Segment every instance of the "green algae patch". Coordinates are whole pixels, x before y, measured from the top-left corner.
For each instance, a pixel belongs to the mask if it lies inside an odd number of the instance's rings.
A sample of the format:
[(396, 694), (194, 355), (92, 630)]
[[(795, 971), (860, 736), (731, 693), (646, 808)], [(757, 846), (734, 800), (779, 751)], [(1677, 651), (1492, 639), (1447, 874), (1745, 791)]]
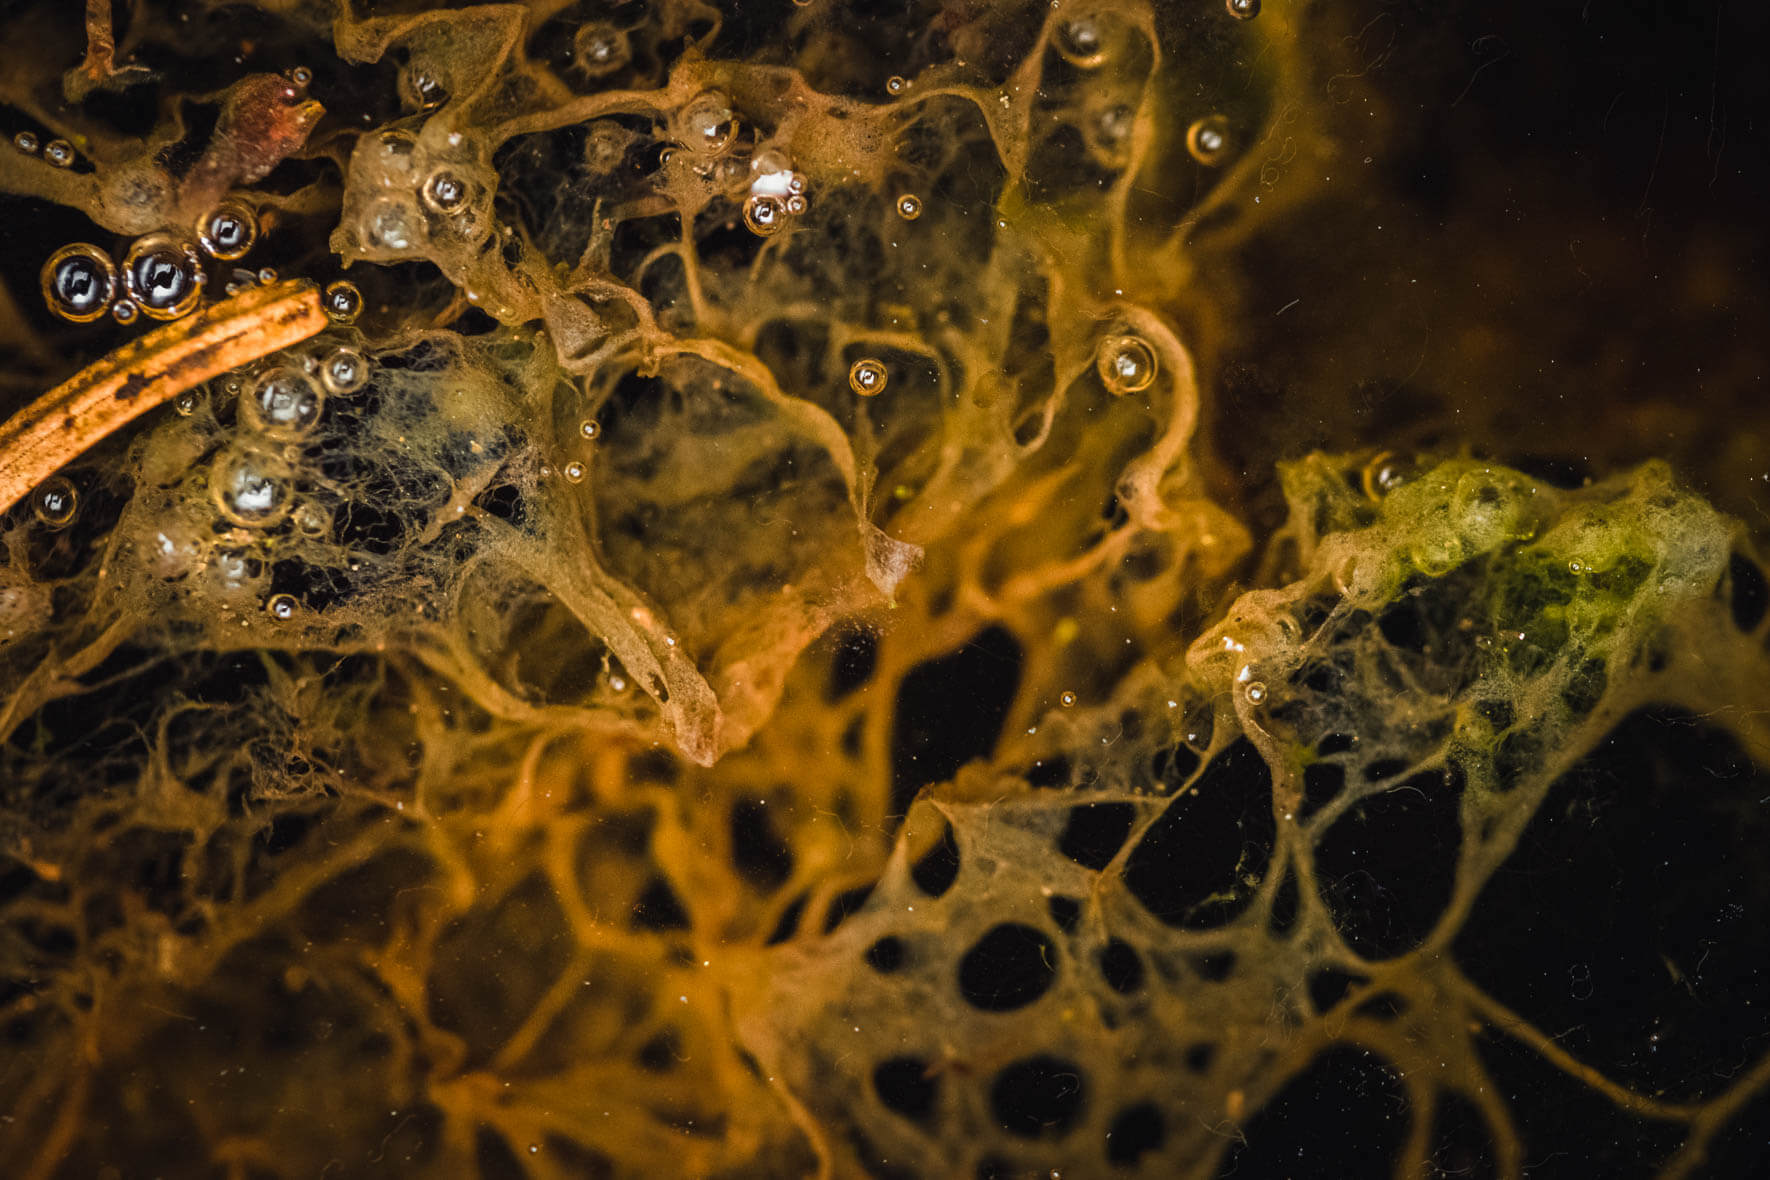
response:
[(1508, 791), (1548, 770), (1549, 755), (1576, 726), (1634, 701), (1681, 624), (1708, 610), (1728, 559), (1729, 523), (1699, 497), (1679, 487), (1667, 466), (1656, 462), (1582, 489), (1556, 489), (1506, 467), (1453, 458), (1376, 486), (1349, 458), (1315, 455), (1282, 468), (1297, 577), (1283, 588), (1245, 593), (1188, 651), (1190, 670), (1262, 745), (1269, 761), (1297, 780), (1330, 734), (1355, 742), (1365, 763), (1391, 770), (1376, 781), (1454, 761), (1476, 790)]

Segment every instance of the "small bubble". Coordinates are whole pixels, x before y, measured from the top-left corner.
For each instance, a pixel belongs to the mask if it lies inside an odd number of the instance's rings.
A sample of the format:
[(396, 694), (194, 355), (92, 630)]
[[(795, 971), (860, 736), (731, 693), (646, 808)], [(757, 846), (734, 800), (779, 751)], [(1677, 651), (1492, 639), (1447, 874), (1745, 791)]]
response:
[(869, 397), (878, 395), (886, 388), (888, 381), (888, 372), (886, 366), (875, 358), (862, 358), (854, 362), (849, 372), (849, 384), (852, 391), (857, 395)]
[(333, 322), (345, 324), (354, 323), (362, 311), (363, 301), (359, 290), (352, 282), (340, 280), (328, 285), (324, 291), (324, 303), (327, 314)]
[(179, 415), (188, 417), (194, 414), (200, 403), (201, 398), (198, 390), (192, 389), (179, 394), (174, 403), (174, 408)]
[(58, 168), (67, 168), (72, 166), (76, 158), (75, 149), (66, 140), (56, 139), (48, 142), (43, 149), (43, 159)]
[(313, 79), (313, 72), (306, 66), (296, 66), (287, 71), (285, 75), (290, 82), (297, 87), (304, 89), (310, 85)]
[(57, 530), (67, 527), (77, 517), (79, 498), (75, 485), (65, 476), (57, 475), (49, 478), (35, 490), (31, 501), (32, 511), (37, 520), (47, 528)]
[(1187, 135), (1187, 145), (1190, 153), (1200, 164), (1215, 165), (1221, 162), (1227, 152), (1229, 144), (1229, 128), (1227, 118), (1214, 114), (1196, 120), (1189, 128)]
[(805, 194), (807, 187), (807, 181), (804, 175), (797, 172), (792, 172), (787, 182), (787, 189), (790, 194)]
[(448, 97), (447, 89), (441, 78), (429, 67), (411, 63), (401, 70), (397, 82), (398, 95), (402, 106), (409, 110), (426, 111), (440, 106)]
[(237, 445), (215, 457), (210, 474), (211, 497), (224, 518), (235, 524), (257, 527), (266, 527), (278, 523), (289, 511), (289, 472), (281, 460), (266, 452), (247, 446)]
[(1577, 559), (1571, 559), (1568, 564), (1569, 573), (1575, 576), (1580, 576), (1590, 572), (1588, 568), (1584, 563)]
[(230, 261), (240, 258), (248, 252), (256, 241), (258, 230), (255, 214), (251, 207), (238, 200), (226, 200), (207, 212), (199, 221), (197, 229), (199, 243), (208, 254), (217, 259)]
[(1250, 20), (1257, 16), (1261, 9), (1261, 0), (1225, 0), (1225, 6), (1229, 15), (1239, 20)]
[(45, 263), (40, 274), (41, 290), (50, 309), (58, 315), (73, 322), (89, 322), (103, 316), (116, 294), (117, 282), (116, 268), (107, 253), (88, 243), (74, 243), (57, 250)]
[(908, 87), (908, 82), (901, 76), (893, 75), (887, 79), (886, 86), (888, 93), (895, 96), (904, 93)]
[(744, 207), (744, 220), (748, 229), (759, 236), (766, 237), (774, 235), (785, 225), (788, 215), (784, 201), (773, 195), (753, 194), (746, 201)]
[(469, 187), (466, 181), (449, 169), (441, 168), (429, 174), (422, 187), (421, 196), (426, 206), (438, 214), (453, 215), (460, 212), (467, 206), (469, 198)]
[(1261, 682), (1255, 681), (1247, 684), (1244, 689), (1245, 695), (1250, 704), (1257, 705), (1264, 703), (1268, 695), (1267, 687)]
[(34, 156), (40, 148), (40, 142), (37, 136), (29, 131), (20, 131), (14, 136), (13, 141), (15, 148), (22, 153)]
[(1118, 396), (1140, 392), (1150, 386), (1154, 380), (1158, 366), (1156, 355), (1147, 342), (1133, 334), (1104, 337), (1097, 350), (1097, 369), (1102, 381), (1109, 393)]
[(334, 394), (350, 394), (360, 389), (368, 382), (369, 362), (361, 352), (353, 348), (341, 347), (330, 354), (321, 366), (321, 379), (327, 390)]
[(631, 47), (626, 32), (607, 22), (594, 22), (581, 27), (574, 38), (574, 60), (579, 69), (593, 78), (619, 70), (627, 64), (631, 57)]
[(276, 282), (279, 277), (279, 273), (275, 268), (266, 266), (260, 269), (256, 275), (257, 280), (260, 284), (268, 285)]
[(1055, 41), (1058, 52), (1067, 61), (1081, 68), (1092, 69), (1102, 64), (1106, 58), (1104, 33), (1097, 19), (1091, 16), (1080, 16), (1064, 22), (1058, 29)]
[(895, 207), (897, 214), (906, 221), (916, 220), (922, 214), (922, 201), (918, 196), (912, 193), (903, 193), (897, 197)]
[(110, 307), (113, 317), (117, 323), (125, 325), (131, 324), (138, 318), (139, 309), (135, 303), (127, 299), (119, 299)]
[(1361, 474), (1362, 488), (1369, 499), (1375, 501), (1390, 493), (1407, 481), (1412, 466), (1393, 451), (1382, 451), (1367, 463)]
[(371, 206), (365, 217), (369, 242), (375, 248), (386, 250), (405, 250), (411, 246), (413, 230), (412, 223), (405, 207), (400, 203), (390, 198), (383, 198)]
[(586, 419), (580, 423), (579, 432), (582, 438), (593, 441), (600, 437), (601, 431), (600, 423), (593, 419)]
[(581, 483), (586, 473), (586, 466), (582, 461), (573, 460), (566, 463), (562, 468), (562, 472), (567, 481), (574, 484)]
[(1064, 708), (1072, 708), (1078, 703), (1078, 695), (1074, 691), (1064, 690), (1059, 697), (1059, 704)]
[(133, 243), (124, 258), (121, 269), (123, 285), (131, 300), (150, 318), (168, 320), (184, 315), (195, 307), (201, 296), (201, 259), (194, 244), (168, 233), (160, 232), (144, 236)]
[(692, 98), (678, 113), (676, 139), (692, 151), (707, 155), (716, 155), (729, 148), (736, 133), (736, 118), (729, 98), (719, 90), (708, 90)]
[(294, 596), (286, 593), (281, 593), (272, 596), (266, 603), (266, 609), (273, 619), (280, 621), (287, 621), (294, 618), (298, 610), (298, 603)]
[(248, 426), (276, 438), (295, 439), (310, 433), (320, 420), (324, 403), (324, 393), (308, 374), (292, 366), (278, 366), (260, 374), (240, 401), (241, 415)]
[(311, 502), (305, 502), (295, 508), (292, 517), (295, 528), (304, 535), (310, 537), (321, 537), (329, 531), (329, 521), (327, 513), (317, 505)]
[(804, 214), (808, 208), (807, 198), (803, 194), (795, 193), (785, 199), (784, 205), (785, 211), (792, 216), (799, 216)]

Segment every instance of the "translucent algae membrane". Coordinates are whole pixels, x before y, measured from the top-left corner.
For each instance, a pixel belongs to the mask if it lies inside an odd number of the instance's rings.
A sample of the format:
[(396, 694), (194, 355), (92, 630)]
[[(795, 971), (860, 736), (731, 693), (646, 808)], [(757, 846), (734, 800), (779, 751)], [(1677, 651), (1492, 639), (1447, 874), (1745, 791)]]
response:
[[(8, 413), (140, 335), (248, 288), (311, 279), (331, 319), (323, 332), (189, 389), (122, 430), (71, 421), (70, 461), (0, 519), (0, 1167), (13, 1176), (946, 1177), (1540, 1175), (1757, 1175), (1770, 1097), (1766, 583), (1741, 481), (1756, 444), (1713, 447), (1674, 388), (1583, 434), (1521, 431), (1541, 390), (1493, 381), (1492, 328), (1473, 310), (1453, 345), (1462, 379), (1433, 366), (1392, 276), (1323, 293), (1320, 240), (1357, 217), (1342, 185), (1365, 142), (1410, 143), (1409, 107), (1368, 77), (1385, 59), (1371, 26), (1306, 3), (697, 4), (146, 3), (18, 6), (0, 80), (4, 133), (0, 330)], [(1727, 304), (1744, 280), (1686, 275), (1691, 301)]]

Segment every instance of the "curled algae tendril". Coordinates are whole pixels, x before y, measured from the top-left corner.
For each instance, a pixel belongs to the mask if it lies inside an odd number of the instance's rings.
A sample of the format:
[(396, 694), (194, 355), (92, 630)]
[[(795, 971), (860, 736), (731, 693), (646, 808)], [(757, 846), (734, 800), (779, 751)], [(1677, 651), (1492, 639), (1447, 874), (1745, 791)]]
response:
[(876, 396), (884, 391), (888, 382), (888, 371), (883, 363), (873, 358), (861, 358), (853, 363), (850, 369), (848, 379), (851, 390), (858, 395), (868, 397)]
[(247, 292), (148, 334), (101, 359), (47, 393), (0, 426), (0, 511), (13, 506), (24, 494), (90, 446), (139, 415), (220, 374), (308, 338), (327, 326), (316, 288), (308, 282), (294, 281)]

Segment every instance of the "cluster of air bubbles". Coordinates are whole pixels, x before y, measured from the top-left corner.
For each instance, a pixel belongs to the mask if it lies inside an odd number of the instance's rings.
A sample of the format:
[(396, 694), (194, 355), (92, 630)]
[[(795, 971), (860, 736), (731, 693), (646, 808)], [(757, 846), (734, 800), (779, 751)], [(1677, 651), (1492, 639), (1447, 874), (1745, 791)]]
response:
[(578, 69), (592, 78), (600, 77), (617, 71), (626, 66), (632, 57), (631, 43), (625, 31), (606, 21), (597, 21), (582, 26), (575, 35), (573, 46), (573, 60)]
[(855, 394), (867, 397), (876, 396), (884, 391), (888, 382), (888, 370), (881, 361), (870, 357), (863, 357), (852, 364), (849, 373), (849, 386)]
[(65, 476), (56, 475), (43, 482), (35, 491), (31, 499), (32, 512), (36, 519), (47, 528), (57, 530), (64, 528), (73, 522), (78, 512), (79, 496), (74, 484)]
[(110, 308), (116, 295), (118, 286), (116, 268), (109, 255), (95, 246), (85, 243), (73, 243), (58, 250), (45, 262), (40, 275), (41, 290), (50, 309), (63, 318), (75, 322), (88, 322), (99, 318)]
[(1099, 376), (1109, 393), (1119, 396), (1140, 392), (1148, 388), (1154, 381), (1158, 366), (1156, 354), (1146, 341), (1135, 335), (1114, 335), (1101, 339), (1096, 351), (1096, 365)]
[(328, 284), (323, 293), (323, 305), (328, 316), (334, 323), (347, 324), (354, 323), (362, 311), (363, 301), (359, 289), (352, 283), (343, 279)]
[(1225, 6), (1228, 14), (1239, 20), (1250, 20), (1257, 16), (1261, 9), (1261, 0), (1225, 0)]
[(915, 194), (906, 192), (899, 195), (896, 200), (895, 207), (898, 216), (907, 221), (913, 221), (920, 217), (923, 209), (923, 204), (921, 198)]
[(310, 375), (294, 365), (278, 365), (260, 373), (242, 395), (239, 405), (240, 416), (248, 427), (275, 439), (294, 440), (309, 435), (318, 424), (324, 406), (325, 392)]
[(1230, 141), (1228, 120), (1222, 116), (1214, 114), (1195, 120), (1187, 131), (1187, 145), (1189, 153), (1201, 164), (1215, 165), (1221, 162), (1227, 153)]
[(737, 120), (729, 97), (717, 90), (706, 90), (691, 99), (676, 113), (673, 139), (692, 152), (705, 156), (718, 156), (730, 147), (737, 134)]
[(210, 475), (211, 497), (223, 517), (232, 523), (252, 527), (267, 527), (278, 523), (289, 513), (291, 477), (286, 464), (273, 453), (242, 442), (225, 450), (213, 460)]
[(250, 251), (258, 236), (257, 218), (252, 208), (241, 200), (229, 199), (221, 202), (202, 216), (197, 223), (198, 241), (204, 251), (214, 258), (223, 261), (237, 260)]
[(760, 237), (772, 236), (784, 228), (790, 219), (804, 214), (808, 208), (806, 177), (794, 170), (790, 159), (779, 149), (770, 148), (756, 153), (750, 164), (752, 179), (743, 210), (745, 226)]
[(1095, 69), (1106, 61), (1106, 34), (1099, 19), (1085, 14), (1066, 21), (1056, 30), (1055, 44), (1059, 54), (1069, 63), (1083, 69)]
[(358, 391), (367, 383), (369, 374), (369, 362), (362, 352), (352, 347), (340, 347), (332, 352), (321, 362), (320, 369), (321, 381), (331, 394), (346, 395)]
[(167, 232), (158, 232), (136, 239), (124, 257), (121, 268), (123, 287), (129, 298), (143, 314), (153, 319), (170, 320), (186, 314), (198, 304), (205, 279), (200, 256), (194, 243)]
[(439, 76), (428, 67), (417, 63), (411, 63), (401, 70), (396, 83), (401, 104), (407, 109), (417, 111), (428, 111), (440, 106), (448, 97), (447, 87)]

